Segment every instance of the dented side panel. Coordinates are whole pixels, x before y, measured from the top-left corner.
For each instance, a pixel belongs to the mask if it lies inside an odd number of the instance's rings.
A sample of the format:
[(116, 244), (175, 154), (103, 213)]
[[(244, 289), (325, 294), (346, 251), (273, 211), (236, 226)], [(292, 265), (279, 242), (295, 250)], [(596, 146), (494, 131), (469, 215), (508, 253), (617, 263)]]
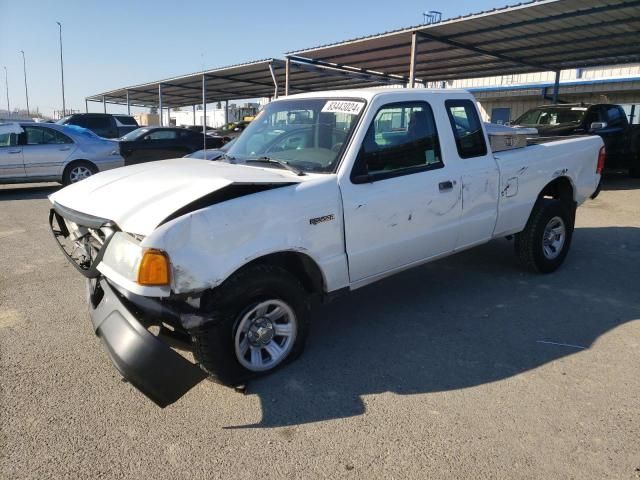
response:
[(496, 237), (519, 232), (523, 230), (539, 194), (548, 183), (561, 176), (568, 178), (574, 188), (575, 200), (579, 206), (594, 192), (601, 177), (595, 173), (599, 148), (603, 144), (599, 136), (576, 138), (530, 146), (526, 148), (500, 152), (496, 156), (501, 175), (499, 207), (499, 213), (494, 235)]
[(158, 228), (141, 243), (143, 247), (156, 248), (166, 251), (171, 259), (172, 271), (172, 289), (174, 293), (190, 293), (216, 287), (239, 268), (257, 258), (273, 253), (285, 251), (299, 252), (308, 256), (318, 265), (323, 273), (325, 286), (328, 291), (348, 286), (347, 261), (345, 253), (341, 203), (334, 175), (323, 175), (302, 183), (265, 191), (219, 203), (174, 219)]

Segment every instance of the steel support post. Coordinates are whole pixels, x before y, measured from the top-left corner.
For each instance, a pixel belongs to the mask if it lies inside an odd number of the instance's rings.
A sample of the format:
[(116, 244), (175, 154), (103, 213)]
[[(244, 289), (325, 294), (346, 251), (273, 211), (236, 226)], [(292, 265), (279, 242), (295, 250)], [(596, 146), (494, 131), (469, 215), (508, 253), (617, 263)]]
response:
[(415, 77), (416, 57), (418, 37), (417, 31), (412, 33), (411, 42), (410, 64), (409, 73), (409, 87), (414, 89), (415, 85)]
[(163, 127), (163, 112), (162, 91), (162, 84), (158, 84), (158, 100), (159, 108), (158, 106), (159, 121), (159, 125)]
[(553, 91), (553, 104), (557, 104), (558, 102), (559, 87), (560, 79), (560, 70), (559, 70), (555, 72), (555, 79)]
[(290, 58), (286, 56), (285, 61), (285, 96), (289, 96), (290, 78)]

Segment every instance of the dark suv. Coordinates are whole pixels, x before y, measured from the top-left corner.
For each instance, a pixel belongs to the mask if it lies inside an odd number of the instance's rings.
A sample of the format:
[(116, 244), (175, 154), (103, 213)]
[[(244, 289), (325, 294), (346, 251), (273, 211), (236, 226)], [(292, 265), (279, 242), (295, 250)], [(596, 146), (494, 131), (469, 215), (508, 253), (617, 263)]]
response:
[(91, 130), (100, 137), (109, 138), (119, 138), (132, 131), (140, 127), (133, 117), (126, 115), (116, 115), (100, 113), (86, 113), (84, 114), (74, 114), (67, 116), (56, 122), (59, 124), (79, 126)]
[(603, 140), (606, 150), (606, 168), (628, 169), (631, 176), (640, 179), (640, 125), (630, 125), (625, 112), (621, 106), (612, 104), (562, 104), (560, 105), (549, 105), (537, 107), (526, 112), (512, 123), (520, 126), (533, 127), (537, 129), (541, 137), (547, 137), (581, 135), (599, 135)]

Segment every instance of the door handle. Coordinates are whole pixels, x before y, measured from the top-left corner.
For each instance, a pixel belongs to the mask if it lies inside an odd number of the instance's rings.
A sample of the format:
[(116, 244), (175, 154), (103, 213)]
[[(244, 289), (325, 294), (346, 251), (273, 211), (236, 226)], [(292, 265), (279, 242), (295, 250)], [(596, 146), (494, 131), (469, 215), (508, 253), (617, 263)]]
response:
[(454, 186), (456, 183), (456, 181), (452, 181), (451, 180), (447, 181), (441, 182), (439, 184), (439, 190), (442, 192), (452, 190)]
[(22, 152), (21, 148), (16, 150), (9, 150), (8, 153), (11, 154), (17, 154)]
[(70, 150), (70, 147), (62, 147), (58, 149), (61, 151), (66, 151)]

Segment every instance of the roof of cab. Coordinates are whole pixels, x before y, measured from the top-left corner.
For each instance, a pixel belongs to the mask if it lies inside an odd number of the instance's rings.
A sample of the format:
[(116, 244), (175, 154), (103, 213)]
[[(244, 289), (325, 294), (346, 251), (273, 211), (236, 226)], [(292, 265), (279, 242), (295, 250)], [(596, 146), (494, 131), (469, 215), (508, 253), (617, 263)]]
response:
[(382, 88), (351, 89), (310, 92), (297, 94), (279, 98), (278, 100), (294, 99), (301, 98), (325, 98), (329, 97), (336, 98), (361, 98), (366, 100), (370, 100), (378, 96), (392, 96), (400, 94), (415, 93), (422, 93), (432, 95), (441, 95), (464, 94), (472, 95), (467, 90), (461, 89), (437, 89), (415, 88)]

